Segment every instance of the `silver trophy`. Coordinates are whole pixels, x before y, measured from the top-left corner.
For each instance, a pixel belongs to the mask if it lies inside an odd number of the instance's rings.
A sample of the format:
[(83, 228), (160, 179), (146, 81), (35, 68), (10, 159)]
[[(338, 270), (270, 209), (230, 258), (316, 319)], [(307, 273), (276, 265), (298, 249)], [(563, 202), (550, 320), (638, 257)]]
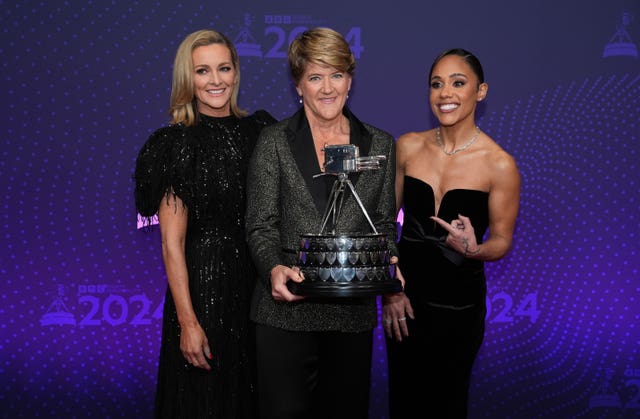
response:
[[(360, 157), (357, 145), (332, 145), (324, 147), (325, 159), (323, 173), (313, 176), (335, 175), (336, 179), (333, 185), (318, 233), (301, 235), (297, 264), (306, 279), (301, 283), (289, 281), (287, 285), (294, 294), (316, 297), (349, 297), (375, 295), (402, 291), (401, 283), (395, 276), (395, 269), (390, 263), (390, 257), (386, 235), (378, 233), (348, 176), (351, 173), (379, 169), (386, 156), (374, 156)], [(372, 233), (336, 234), (335, 227), (340, 216), (345, 195), (348, 191), (352, 194), (372, 229)], [(332, 227), (330, 231), (326, 231), (330, 220)]]

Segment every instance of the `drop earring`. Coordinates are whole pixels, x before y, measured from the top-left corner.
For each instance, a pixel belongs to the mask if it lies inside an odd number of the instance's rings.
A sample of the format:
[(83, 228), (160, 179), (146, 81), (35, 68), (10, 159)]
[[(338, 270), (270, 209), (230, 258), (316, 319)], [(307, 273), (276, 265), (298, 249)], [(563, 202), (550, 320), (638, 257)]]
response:
[(302, 104), (303, 103), (303, 99), (301, 95), (299, 98), (299, 103)]

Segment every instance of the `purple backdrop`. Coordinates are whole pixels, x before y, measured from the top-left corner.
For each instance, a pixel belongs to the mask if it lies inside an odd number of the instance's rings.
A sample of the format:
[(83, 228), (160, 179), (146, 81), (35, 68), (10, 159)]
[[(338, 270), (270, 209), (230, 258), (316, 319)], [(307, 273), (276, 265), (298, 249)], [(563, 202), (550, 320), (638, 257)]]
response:
[[(137, 229), (131, 179), (136, 153), (151, 132), (166, 123), (172, 59), (179, 42), (187, 33), (210, 26), (235, 38), (241, 57), (242, 77), (241, 105), (252, 110), (264, 108), (280, 119), (292, 113), (298, 106), (287, 72), (285, 54), (289, 40), (304, 28), (329, 25), (347, 36), (359, 60), (349, 105), (360, 118), (396, 135), (435, 126), (427, 105), (429, 65), (437, 53), (449, 47), (465, 47), (481, 57), (490, 89), (477, 123), (516, 157), (523, 177), (522, 202), (513, 250), (504, 260), (487, 264), (489, 289), (486, 339), (475, 368), (471, 392), (471, 418), (640, 418), (640, 281), (639, 270), (640, 4), (637, 0), (577, 1), (419, 3), (401, 0), (378, 5), (330, 0), (319, 3), (182, 1), (88, 1), (1, 1), (2, 110), (0, 184), (4, 194), (1, 216), (0, 276), (0, 416), (5, 417), (151, 417), (160, 333), (162, 299), (166, 285), (157, 228), (148, 233)], [(385, 343), (379, 328), (375, 335), (371, 419), (387, 419)]]

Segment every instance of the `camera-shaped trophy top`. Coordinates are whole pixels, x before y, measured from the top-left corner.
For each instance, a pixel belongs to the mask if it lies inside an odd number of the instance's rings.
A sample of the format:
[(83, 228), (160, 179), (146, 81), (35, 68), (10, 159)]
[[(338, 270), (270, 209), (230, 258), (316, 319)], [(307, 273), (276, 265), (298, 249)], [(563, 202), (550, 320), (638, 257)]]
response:
[(334, 227), (341, 212), (344, 195), (345, 187), (349, 188), (366, 218), (374, 233), (377, 233), (377, 229), (371, 220), (352, 183), (348, 177), (348, 173), (360, 172), (366, 170), (372, 170), (380, 168), (382, 162), (386, 160), (386, 155), (359, 157), (359, 149), (356, 145), (350, 144), (345, 145), (326, 145), (323, 149), (325, 157), (325, 161), (323, 166), (324, 172), (313, 177), (328, 175), (335, 175), (339, 178), (334, 182), (320, 228), (320, 234), (324, 232), (330, 217)]
[(324, 174), (346, 175), (349, 173), (380, 168), (380, 163), (386, 160), (386, 156), (382, 155), (378, 156), (359, 157), (359, 147), (350, 144), (344, 145), (326, 145), (323, 149), (325, 156), (325, 161), (323, 166), (324, 170)]

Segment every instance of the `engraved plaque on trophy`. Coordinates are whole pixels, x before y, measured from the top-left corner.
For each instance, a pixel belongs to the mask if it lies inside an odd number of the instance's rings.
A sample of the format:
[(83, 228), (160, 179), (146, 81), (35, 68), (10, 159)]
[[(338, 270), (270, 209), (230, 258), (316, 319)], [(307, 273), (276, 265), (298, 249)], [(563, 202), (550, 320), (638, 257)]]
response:
[[(318, 233), (301, 234), (297, 260), (297, 265), (304, 275), (304, 281), (300, 283), (290, 281), (286, 284), (293, 294), (315, 297), (352, 297), (376, 295), (401, 291), (402, 287), (395, 274), (395, 267), (390, 264), (390, 256), (387, 236), (377, 231), (348, 176), (349, 173), (378, 169), (385, 156), (360, 157), (357, 145), (325, 145), (324, 173), (315, 176), (330, 175), (336, 176)], [(327, 232), (328, 220), (334, 227), (340, 215), (344, 196), (348, 191), (352, 194), (371, 227), (372, 233), (356, 233), (336, 234), (335, 230)]]

